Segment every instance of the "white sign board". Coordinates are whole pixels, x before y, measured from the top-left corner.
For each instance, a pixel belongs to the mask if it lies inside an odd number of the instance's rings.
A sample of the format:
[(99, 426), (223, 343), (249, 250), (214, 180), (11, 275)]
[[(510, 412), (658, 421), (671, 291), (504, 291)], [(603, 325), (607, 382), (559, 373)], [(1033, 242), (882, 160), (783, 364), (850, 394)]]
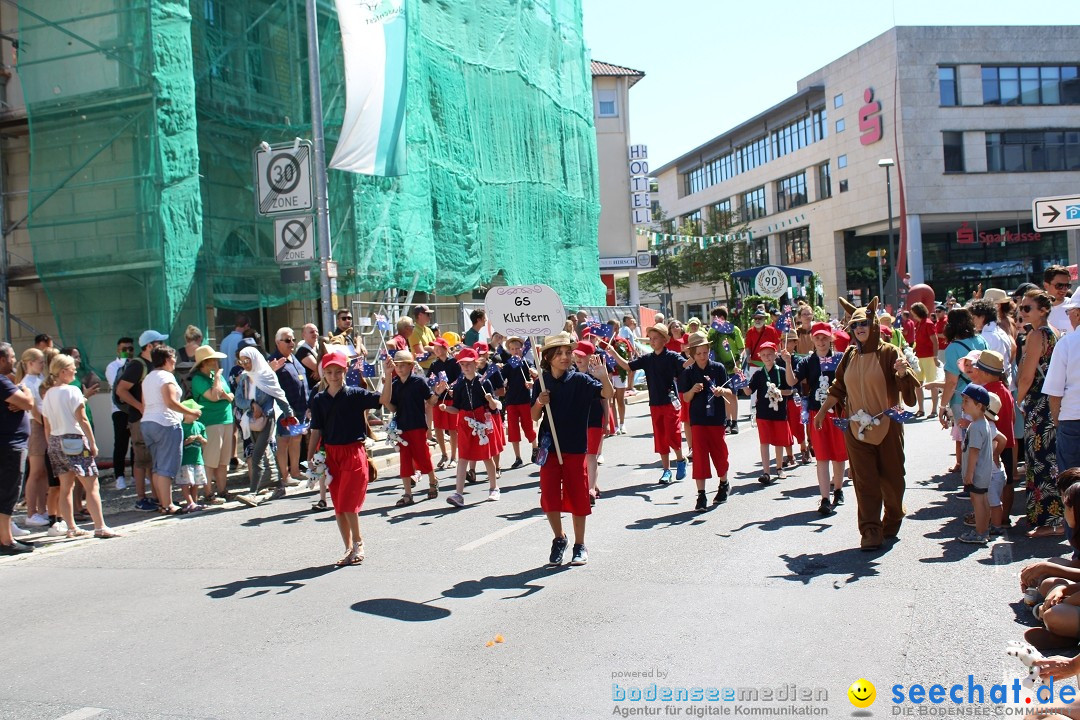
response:
[(637, 257), (615, 257), (603, 258), (599, 258), (599, 269), (637, 268)]
[(523, 286), (493, 287), (485, 295), (485, 309), (488, 321), (493, 331), (509, 336), (532, 337), (552, 335), (562, 332), (567, 318), (562, 301), (554, 290), (549, 286), (539, 284)]
[(1080, 194), (1071, 196), (1059, 196), (1034, 199), (1032, 207), (1033, 223), (1035, 231), (1054, 231), (1075, 228), (1080, 228)]
[(283, 264), (304, 261), (310, 261), (315, 259), (314, 229), (314, 217), (310, 215), (305, 216), (276, 218), (274, 222), (275, 250), (275, 258), (279, 264)]
[(305, 141), (292, 145), (267, 149), (259, 148), (255, 150), (255, 177), (257, 213), (263, 216), (310, 211), (313, 207), (311, 156), (311, 144)]
[(649, 191), (649, 168), (647, 146), (643, 145), (630, 145), (628, 155), (630, 182), (630, 205), (632, 217), (632, 224), (637, 225), (650, 223), (652, 219), (651, 214), (651, 195)]
[(760, 270), (755, 279), (755, 291), (759, 295), (775, 298), (779, 298), (787, 292), (789, 288), (787, 275), (781, 268), (774, 266), (766, 266)]

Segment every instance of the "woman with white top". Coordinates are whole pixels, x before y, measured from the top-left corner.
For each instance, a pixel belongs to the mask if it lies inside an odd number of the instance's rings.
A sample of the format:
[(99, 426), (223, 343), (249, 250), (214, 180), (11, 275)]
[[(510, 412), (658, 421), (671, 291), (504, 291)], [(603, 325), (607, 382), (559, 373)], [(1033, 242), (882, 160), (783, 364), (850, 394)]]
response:
[(40, 386), (43, 381), (44, 365), (44, 354), (36, 348), (29, 348), (22, 353), (17, 369), (15, 383), (26, 386), (34, 401), (34, 408), (31, 414), (31, 429), (28, 444), (28, 454), (29, 472), (26, 479), (25, 489), (27, 525), (34, 527), (46, 527), (51, 525), (47, 511), (47, 473), (45, 460), (47, 451), (47, 443), (40, 415)]
[(105, 525), (98, 484), (98, 470), (94, 459), (98, 450), (92, 428), (87, 417), (84, 396), (79, 388), (70, 384), (75, 378), (76, 367), (73, 357), (61, 354), (52, 359), (48, 374), (40, 388), (41, 400), (40, 409), (48, 445), (48, 453), (53, 469), (60, 481), (60, 513), (68, 528), (66, 535), (70, 538), (90, 535), (75, 524), (72, 500), (72, 492), (76, 478), (81, 482), (86, 496), (87, 506), (94, 523), (94, 536), (98, 538), (113, 538), (119, 535)]
[[(245, 347), (239, 351), (237, 361), (243, 372), (237, 377), (234, 405), (242, 413), (241, 429), (245, 442), (245, 453), (251, 452), (248, 460), (249, 492), (233, 496), (241, 503), (253, 507), (259, 504), (258, 489), (268, 485), (272, 475), (272, 457), (276, 450), (274, 439), (276, 423), (276, 407), (280, 408), (286, 418), (296, 422), (294, 414), (278, 381), (275, 371), (258, 349), (253, 347)], [(278, 486), (269, 499), (274, 500), (285, 496), (285, 478), (279, 478)], [(267, 453), (268, 447), (271, 454), (269, 459)]]
[(181, 404), (181, 389), (173, 373), (176, 366), (176, 350), (167, 346), (158, 346), (151, 351), (151, 369), (141, 383), (144, 406), (141, 427), (147, 448), (153, 459), (152, 484), (159, 503), (159, 512), (166, 514), (179, 514), (183, 511), (172, 502), (172, 482), (179, 473), (182, 459), (183, 445), (182, 422), (186, 419), (193, 421), (201, 415), (201, 410), (193, 410)]

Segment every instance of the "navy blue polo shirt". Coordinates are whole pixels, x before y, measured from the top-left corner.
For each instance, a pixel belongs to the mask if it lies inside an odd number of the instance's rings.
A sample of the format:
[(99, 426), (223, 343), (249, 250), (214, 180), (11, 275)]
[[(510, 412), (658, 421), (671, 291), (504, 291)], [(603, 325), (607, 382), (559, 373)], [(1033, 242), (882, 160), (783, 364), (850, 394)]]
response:
[[(705, 368), (701, 368), (696, 362), (688, 368), (684, 369), (680, 377), (679, 388), (680, 393), (687, 393), (696, 384), (700, 382), (704, 387), (703, 391), (698, 393), (691, 399), (688, 412), (691, 426), (726, 426), (726, 405), (723, 397), (713, 397), (709, 383), (716, 387), (721, 387), (729, 379), (724, 365), (709, 360)], [(712, 397), (713, 415), (709, 416), (707, 407)]]
[(332, 397), (327, 390), (320, 391), (313, 397), (310, 408), (311, 414), (311, 429), (321, 431), (323, 442), (327, 445), (345, 445), (364, 440), (366, 435), (365, 411), (380, 407), (380, 394), (358, 387), (344, 386)]
[(394, 376), (391, 392), (391, 403), (395, 408), (395, 416), (398, 429), (403, 432), (407, 431), (427, 428), (426, 409), (426, 402), (431, 396), (433, 392), (424, 379), (417, 375), (412, 374), (403, 382), (398, 378)]
[[(456, 359), (447, 356), (447, 360), (434, 360), (430, 365), (427, 372), (429, 377), (433, 376), (437, 376), (440, 371), (446, 373), (448, 385), (453, 385), (456, 380), (461, 376), (461, 369)], [(441, 398), (446, 397), (443, 394)]]
[(483, 380), (478, 373), (470, 382), (463, 374), (453, 388), (453, 406), (460, 410), (474, 410), (478, 408), (486, 408), (490, 409), (484, 396), (485, 392), (494, 395), (494, 389), (489, 381)]
[(675, 389), (675, 383), (682, 371), (686, 358), (681, 355), (670, 350), (665, 349), (659, 353), (653, 352), (630, 361), (629, 366), (633, 371), (644, 370), (648, 389), (650, 406), (662, 406), (671, 404), (669, 393)]
[[(296, 355), (292, 355), (276, 373), (279, 384), (284, 392), (288, 402), (297, 417), (302, 418), (308, 409), (308, 394), (307, 371)], [(273, 361), (285, 357), (279, 352), (275, 352), (268, 360)]]
[(533, 365), (528, 360), (522, 360), (521, 367), (513, 368), (504, 363), (503, 372), (506, 383), (506, 393), (503, 399), (505, 405), (531, 404), (531, 391), (526, 387), (526, 383), (532, 380), (530, 369)]
[(26, 449), (30, 430), (30, 413), (20, 410), (12, 410), (5, 401), (18, 391), (17, 386), (7, 377), (0, 374), (0, 446), (15, 451)]
[[(820, 359), (816, 351), (797, 363), (792, 371), (798, 381), (805, 381), (808, 387), (807, 402), (808, 411), (815, 412), (821, 408), (822, 400), (818, 398), (827, 394), (828, 388), (835, 378), (835, 370), (821, 373)], [(822, 377), (824, 377), (824, 393), (817, 392), (822, 388)], [(827, 357), (833, 356), (836, 351), (830, 350)]]
[(786, 382), (786, 369), (778, 362), (769, 372), (763, 367), (756, 372), (750, 380), (749, 389), (757, 392), (755, 411), (758, 419), (771, 420), (787, 420), (787, 396), (784, 396), (778, 404), (778, 410), (773, 410), (766, 396), (766, 383), (770, 382), (774, 384), (782, 391), (790, 389)]
[[(561, 451), (566, 454), (585, 454), (587, 450), (587, 428), (590, 414), (589, 410), (594, 399), (601, 397), (603, 387), (601, 383), (590, 375), (578, 372), (568, 372), (556, 380), (548, 371), (543, 376), (545, 385), (550, 394), (549, 411), (553, 413)], [(548, 428), (547, 411), (545, 411), (540, 426), (541, 433), (550, 432)], [(541, 391), (541, 386), (538, 382), (533, 385), (532, 399), (534, 404)], [(554, 456), (554, 444), (549, 452)]]

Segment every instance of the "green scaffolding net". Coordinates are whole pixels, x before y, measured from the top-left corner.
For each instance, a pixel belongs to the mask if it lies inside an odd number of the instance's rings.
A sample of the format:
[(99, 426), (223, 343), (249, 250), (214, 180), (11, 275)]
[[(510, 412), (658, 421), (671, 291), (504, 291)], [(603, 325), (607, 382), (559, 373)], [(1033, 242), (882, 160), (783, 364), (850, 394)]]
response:
[[(19, 70), (30, 120), (31, 158), (29, 231), (37, 269), (65, 343), (77, 344), (96, 367), (109, 360), (117, 337), (151, 327), (170, 332), (176, 345), (187, 323), (206, 327), (209, 308), (244, 310), (318, 298), (317, 271), (309, 283), (284, 284), (274, 257), (273, 222), (255, 215), (253, 150), (262, 141), (276, 143), (311, 137), (304, 1), (289, 0), (36, 0), (20, 8)], [(604, 291), (597, 271), (598, 181), (588, 58), (582, 36), (581, 0), (443, 2), (436, 0), (405, 0), (409, 15), (408, 176), (390, 179), (329, 171), (330, 230), (341, 294), (402, 288), (449, 295), (463, 293), (500, 277), (510, 284), (544, 282), (555, 287), (568, 305), (601, 303)], [(332, 2), (318, 3), (327, 154), (332, 154), (346, 103), (340, 35)]]

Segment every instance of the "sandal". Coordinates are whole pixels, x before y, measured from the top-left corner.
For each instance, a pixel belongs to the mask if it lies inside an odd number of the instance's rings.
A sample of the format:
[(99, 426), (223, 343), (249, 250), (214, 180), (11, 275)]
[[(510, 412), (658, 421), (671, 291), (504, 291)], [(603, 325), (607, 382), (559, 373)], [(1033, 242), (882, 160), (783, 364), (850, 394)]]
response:
[(447, 468), (448, 458), (444, 455), (437, 464), (436, 467), (437, 470), (443, 470)]
[(395, 505), (397, 507), (402, 507), (409, 506), (414, 504), (413, 498), (411, 494), (406, 494), (397, 501)]
[(467, 470), (466, 475), (466, 483), (472, 484), (476, 482), (476, 474), (474, 470)]
[(772, 481), (768, 473), (763, 473), (758, 480), (762, 485), (771, 485)]
[(94, 537), (100, 539), (108, 539), (122, 537), (122, 534), (114, 531), (110, 528), (106, 527), (94, 531)]
[(89, 537), (92, 533), (89, 531), (78, 528), (74, 528), (76, 529), (69, 530), (66, 535), (66, 538), (70, 539), (82, 537)]
[(957, 464), (949, 468), (946, 472), (951, 473), (959, 472), (961, 469), (961, 465)]
[(439, 493), (438, 483), (430, 483), (429, 488), (427, 491), (427, 499), (434, 499), (438, 497)]
[(327, 510), (328, 508), (327, 504), (325, 500), (320, 500), (312, 504), (312, 511), (318, 512)]
[(351, 564), (355, 556), (351, 550), (349, 552), (335, 563), (335, 567), (343, 567)]

